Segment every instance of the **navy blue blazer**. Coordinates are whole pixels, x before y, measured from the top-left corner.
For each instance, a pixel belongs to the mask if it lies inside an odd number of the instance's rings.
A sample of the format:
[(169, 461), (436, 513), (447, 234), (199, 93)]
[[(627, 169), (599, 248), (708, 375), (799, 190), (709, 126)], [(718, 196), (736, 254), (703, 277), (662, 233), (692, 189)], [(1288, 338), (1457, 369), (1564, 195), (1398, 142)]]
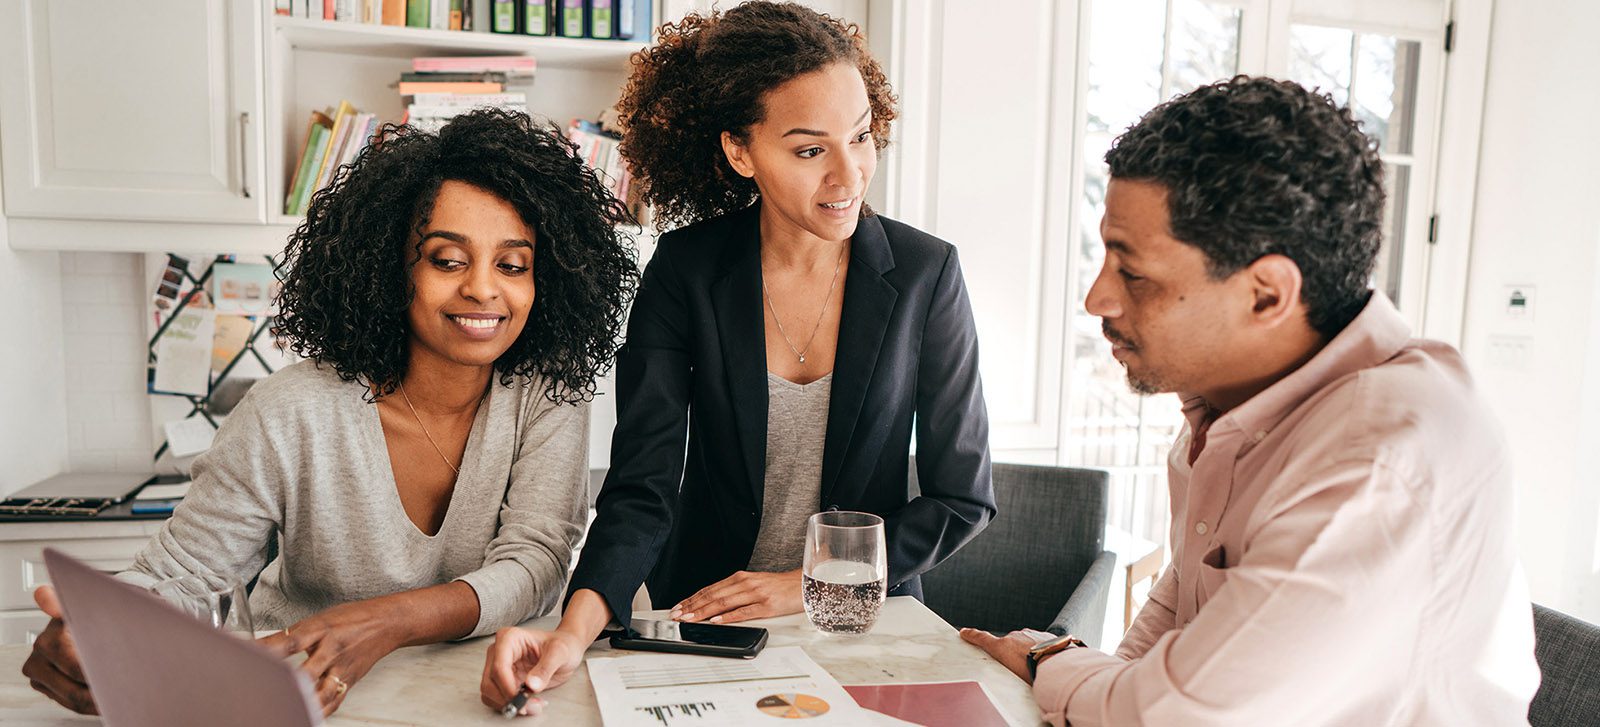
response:
[[(758, 205), (663, 234), (642, 278), (617, 366), (617, 414), (610, 468), (597, 501), (597, 513), (568, 590), (595, 589), (623, 625), (629, 622), (632, 597), (644, 581), (656, 608), (668, 608), (702, 588), (746, 568), (757, 537), (762, 509), (768, 402)], [(954, 246), (880, 215), (861, 219), (853, 237), (836, 353), (821, 476), (821, 508), (872, 512), (885, 518), (890, 595), (921, 595), (919, 576), (974, 537), (997, 512), (992, 488), (987, 412), (979, 381), (977, 333)], [(907, 472), (912, 432), (916, 431), (919, 496), (910, 497)]]

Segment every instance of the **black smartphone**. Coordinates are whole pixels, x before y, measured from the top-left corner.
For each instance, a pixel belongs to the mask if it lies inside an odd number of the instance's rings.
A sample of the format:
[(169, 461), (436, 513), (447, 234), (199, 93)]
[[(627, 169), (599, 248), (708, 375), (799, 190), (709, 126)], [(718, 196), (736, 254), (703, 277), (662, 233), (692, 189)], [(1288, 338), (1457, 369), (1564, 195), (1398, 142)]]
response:
[(609, 642), (614, 648), (752, 659), (766, 646), (768, 631), (763, 628), (641, 619), (633, 619), (631, 629), (613, 636)]

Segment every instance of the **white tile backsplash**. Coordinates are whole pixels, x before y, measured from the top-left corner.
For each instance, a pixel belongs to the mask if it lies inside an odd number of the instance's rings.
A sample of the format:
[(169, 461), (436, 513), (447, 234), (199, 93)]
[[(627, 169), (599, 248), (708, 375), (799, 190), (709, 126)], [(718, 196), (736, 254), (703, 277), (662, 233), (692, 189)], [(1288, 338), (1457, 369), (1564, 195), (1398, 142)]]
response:
[(66, 329), (63, 342), (65, 352), (69, 468), (80, 471), (135, 471), (151, 469), (151, 457), (157, 442), (152, 433), (149, 398), (145, 389), (147, 295), (144, 290), (143, 255), (130, 253), (64, 252), (60, 254), (62, 314)]

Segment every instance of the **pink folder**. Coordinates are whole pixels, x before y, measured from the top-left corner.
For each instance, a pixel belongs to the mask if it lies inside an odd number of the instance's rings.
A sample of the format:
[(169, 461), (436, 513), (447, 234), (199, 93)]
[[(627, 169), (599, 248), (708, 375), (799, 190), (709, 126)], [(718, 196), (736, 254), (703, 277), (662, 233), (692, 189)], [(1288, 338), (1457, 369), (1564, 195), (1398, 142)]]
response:
[(937, 683), (864, 685), (843, 687), (861, 707), (926, 727), (1009, 727), (1005, 719), (980, 685), (975, 680)]

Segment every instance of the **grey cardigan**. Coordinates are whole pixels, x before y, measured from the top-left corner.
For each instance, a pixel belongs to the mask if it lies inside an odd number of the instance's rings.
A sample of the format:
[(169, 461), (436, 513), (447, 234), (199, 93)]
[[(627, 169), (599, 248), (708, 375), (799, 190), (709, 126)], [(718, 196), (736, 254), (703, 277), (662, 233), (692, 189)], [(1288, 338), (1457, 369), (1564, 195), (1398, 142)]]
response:
[[(587, 511), (588, 405), (554, 404), (542, 395), (541, 380), (518, 378), (508, 387), (495, 382), (471, 429), (460, 472), (443, 523), (435, 536), (424, 535), (407, 517), (400, 502), (375, 405), (363, 400), (365, 385), (342, 381), (331, 368), (307, 361), (283, 369), (255, 385), (218, 431), (213, 447), (194, 461), (192, 489), (173, 515), (120, 578), (146, 587), (164, 578), (198, 572), (232, 574), (246, 582), (260, 575), (249, 602), (258, 629), (281, 628), (334, 605), (459, 580), (474, 588), (481, 610), (473, 637), (546, 613), (557, 603), (565, 585), (572, 553), (583, 534)], [(279, 556), (268, 564), (268, 541), (277, 532)]]

